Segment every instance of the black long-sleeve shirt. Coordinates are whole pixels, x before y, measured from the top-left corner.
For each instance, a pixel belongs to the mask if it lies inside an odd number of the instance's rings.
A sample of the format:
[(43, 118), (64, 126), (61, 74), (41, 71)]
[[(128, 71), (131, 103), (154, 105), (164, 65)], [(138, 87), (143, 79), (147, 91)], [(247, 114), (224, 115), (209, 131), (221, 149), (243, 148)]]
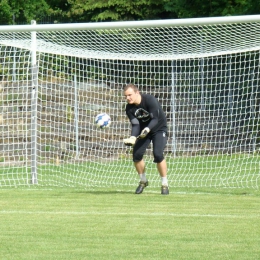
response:
[(165, 114), (160, 104), (157, 99), (153, 96), (148, 94), (141, 94), (141, 102), (139, 105), (131, 104), (127, 104), (126, 107), (126, 113), (130, 121), (132, 126), (131, 135), (134, 136), (138, 136), (142, 130), (146, 127), (147, 127), (151, 130), (150, 133), (154, 133), (158, 131), (163, 131), (167, 132), (167, 122)]

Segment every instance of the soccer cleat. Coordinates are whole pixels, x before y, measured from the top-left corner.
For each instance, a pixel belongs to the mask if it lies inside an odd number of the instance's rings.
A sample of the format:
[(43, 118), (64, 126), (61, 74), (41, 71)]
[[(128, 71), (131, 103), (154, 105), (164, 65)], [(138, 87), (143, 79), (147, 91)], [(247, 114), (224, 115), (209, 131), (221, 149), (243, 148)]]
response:
[(148, 181), (145, 182), (141, 181), (140, 180), (139, 185), (136, 190), (135, 193), (136, 194), (141, 194), (143, 192), (144, 188), (148, 186)]
[(164, 195), (169, 195), (169, 189), (167, 185), (162, 185), (161, 188), (161, 194)]

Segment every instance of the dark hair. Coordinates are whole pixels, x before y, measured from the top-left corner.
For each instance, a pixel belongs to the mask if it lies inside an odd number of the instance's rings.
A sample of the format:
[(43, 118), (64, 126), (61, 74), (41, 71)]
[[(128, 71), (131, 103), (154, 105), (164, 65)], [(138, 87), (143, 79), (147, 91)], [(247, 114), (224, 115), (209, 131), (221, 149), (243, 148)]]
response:
[(139, 91), (138, 87), (135, 85), (131, 83), (129, 84), (128, 84), (125, 86), (123, 90), (124, 90), (124, 92), (130, 88), (132, 88), (134, 91), (135, 92)]

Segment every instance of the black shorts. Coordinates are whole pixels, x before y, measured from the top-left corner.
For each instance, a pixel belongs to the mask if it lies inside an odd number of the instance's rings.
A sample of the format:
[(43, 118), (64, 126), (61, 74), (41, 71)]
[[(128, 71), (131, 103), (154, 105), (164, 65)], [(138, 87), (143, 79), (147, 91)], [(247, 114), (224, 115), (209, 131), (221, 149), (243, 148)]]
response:
[(137, 140), (135, 145), (133, 149), (133, 161), (136, 162), (141, 161), (145, 152), (147, 148), (152, 141), (153, 144), (153, 151), (154, 161), (155, 163), (159, 163), (164, 160), (164, 156), (163, 154), (165, 147), (167, 143), (167, 133), (164, 131), (159, 131), (157, 132), (152, 134), (148, 134), (147, 138)]

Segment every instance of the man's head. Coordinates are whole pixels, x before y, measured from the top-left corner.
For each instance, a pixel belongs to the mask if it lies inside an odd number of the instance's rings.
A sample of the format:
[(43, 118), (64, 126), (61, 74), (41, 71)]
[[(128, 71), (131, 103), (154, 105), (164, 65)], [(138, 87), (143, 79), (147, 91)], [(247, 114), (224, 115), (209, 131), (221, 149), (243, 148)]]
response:
[(133, 84), (129, 84), (124, 87), (124, 94), (126, 99), (128, 103), (129, 104), (133, 104), (137, 105), (141, 103), (141, 96), (139, 91), (137, 87)]

